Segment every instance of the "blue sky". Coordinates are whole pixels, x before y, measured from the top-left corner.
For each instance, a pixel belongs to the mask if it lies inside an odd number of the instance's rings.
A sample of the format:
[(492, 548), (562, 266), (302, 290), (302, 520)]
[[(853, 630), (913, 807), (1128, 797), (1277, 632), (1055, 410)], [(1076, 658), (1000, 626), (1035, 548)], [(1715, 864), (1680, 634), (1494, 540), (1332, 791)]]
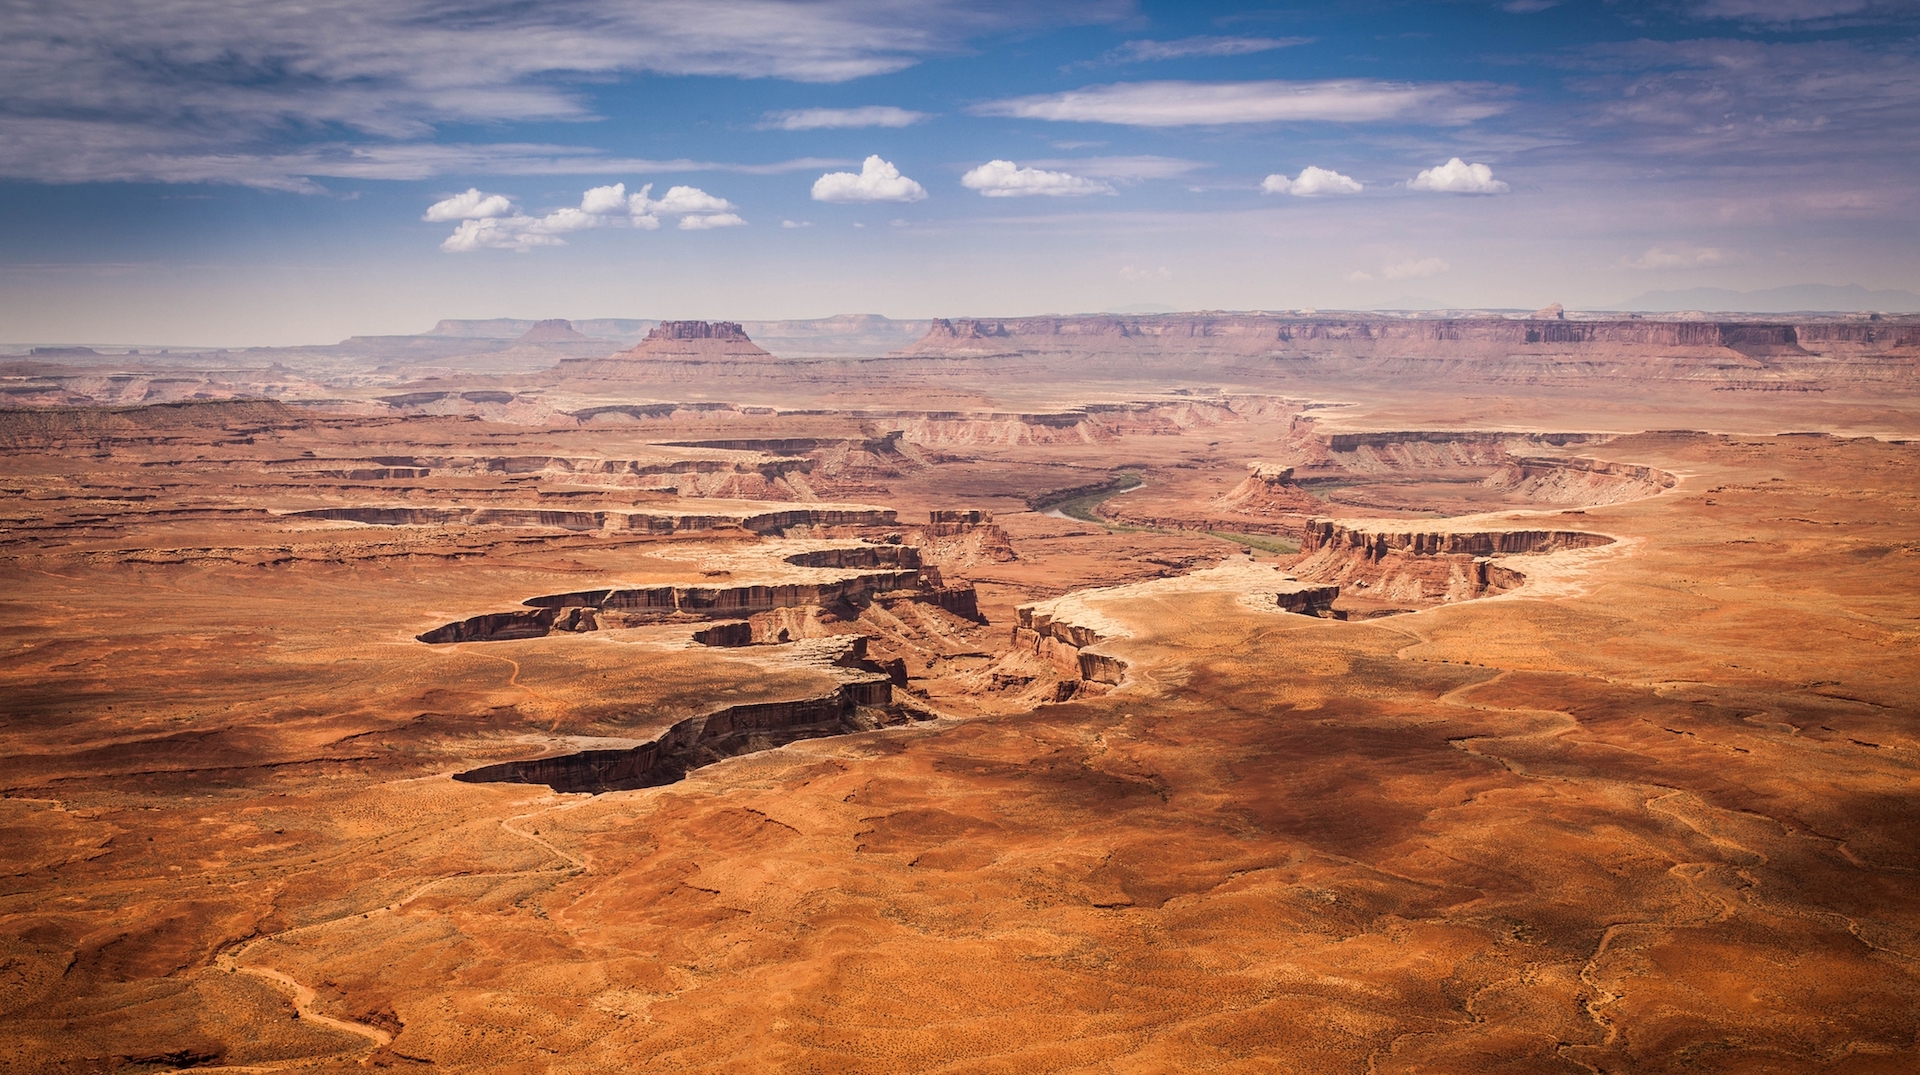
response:
[(1230, 4), (957, 4), (928, 0), (560, 0), (482, 4), (444, 0), (142, 0), (122, 7), (31, 0), (11, 6), (0, 54), (0, 339), (288, 344), (423, 329), (440, 317), (799, 317), (866, 311), (905, 317), (1137, 309), (1363, 308), (1407, 300), (1466, 306), (1599, 305), (1651, 289), (1833, 283), (1920, 290), (1920, 5), (1911, 0), (1547, 0)]

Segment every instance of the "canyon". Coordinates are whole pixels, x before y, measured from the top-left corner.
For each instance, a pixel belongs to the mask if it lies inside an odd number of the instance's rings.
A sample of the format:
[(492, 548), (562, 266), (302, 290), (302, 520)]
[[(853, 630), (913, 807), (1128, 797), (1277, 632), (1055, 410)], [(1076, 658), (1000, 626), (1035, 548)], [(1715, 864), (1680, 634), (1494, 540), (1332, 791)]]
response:
[(1529, 317), (1274, 313), (796, 322), (444, 322), (431, 333), (294, 353), (25, 357), (7, 369), (0, 419), (0, 683), (0, 1072), (221, 1071), (1457, 1072), (1906, 1072), (1920, 1042), (1920, 493), (1920, 317), (1574, 317), (1551, 309)]

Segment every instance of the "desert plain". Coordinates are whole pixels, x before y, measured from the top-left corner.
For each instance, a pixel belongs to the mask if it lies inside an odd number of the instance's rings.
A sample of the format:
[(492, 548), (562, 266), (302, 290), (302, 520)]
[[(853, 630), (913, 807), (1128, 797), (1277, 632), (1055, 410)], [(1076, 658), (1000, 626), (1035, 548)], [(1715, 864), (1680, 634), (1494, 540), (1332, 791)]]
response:
[(445, 332), (326, 356), (22, 360), (2, 369), (0, 553), (0, 1067), (7, 1071), (964, 1072), (1912, 1072), (1920, 1055), (1920, 319), (1570, 317), (1552, 309), (1531, 317), (1221, 314), (925, 322), (902, 332), (836, 322), (771, 353), (738, 325), (671, 321), (614, 342), (559, 324), (512, 327), (472, 354)]

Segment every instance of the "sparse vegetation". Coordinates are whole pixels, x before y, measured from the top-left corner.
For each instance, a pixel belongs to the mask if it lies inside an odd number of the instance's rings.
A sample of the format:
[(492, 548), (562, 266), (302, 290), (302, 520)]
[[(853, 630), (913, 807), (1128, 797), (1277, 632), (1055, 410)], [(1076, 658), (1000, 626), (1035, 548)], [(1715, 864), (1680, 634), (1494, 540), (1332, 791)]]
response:
[(1231, 532), (1204, 531), (1209, 536), (1275, 555), (1293, 555), (1300, 551), (1299, 544), (1271, 535), (1261, 535)]
[(1138, 528), (1122, 526), (1098, 515), (1097, 506), (1112, 497), (1139, 487), (1145, 483), (1140, 473), (1129, 471), (1120, 473), (1110, 486), (1094, 492), (1084, 494), (1058, 503), (1041, 505), (1039, 511), (1058, 511), (1063, 515), (1076, 520), (1097, 524), (1117, 532), (1132, 532)]

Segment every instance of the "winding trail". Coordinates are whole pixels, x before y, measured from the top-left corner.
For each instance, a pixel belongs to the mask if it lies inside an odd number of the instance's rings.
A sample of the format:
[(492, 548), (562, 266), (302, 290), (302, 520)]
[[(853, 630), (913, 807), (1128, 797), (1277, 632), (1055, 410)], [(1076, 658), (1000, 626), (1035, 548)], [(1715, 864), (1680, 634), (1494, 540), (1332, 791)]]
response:
[(456, 651), (484, 657), (504, 662), (512, 669), (506, 686), (526, 692), (553, 715), (548, 731), (557, 731), (562, 716), (567, 710), (566, 704), (530, 685), (520, 682), (521, 666), (517, 661), (499, 654), (470, 649), (473, 643), (465, 643), (456, 647)]
[[(320, 931), (349, 921), (398, 912), (443, 883), (466, 879), (500, 879), (544, 875), (560, 878), (578, 875), (592, 870), (589, 861), (513, 824), (523, 820), (582, 804), (565, 802), (498, 821), (504, 832), (532, 843), (565, 864), (490, 873), (455, 873), (428, 880), (392, 903), (248, 939), (216, 957), (212, 966), (222, 971), (253, 976), (291, 993), (296, 1018), (366, 1040), (366, 1046), (330, 1055), (334, 1058), (386, 1048), (394, 1042), (394, 1035), (380, 1027), (327, 1015), (313, 1007), (318, 993), (282, 971), (266, 965), (240, 966), (240, 960), (257, 945), (286, 939), (295, 935)], [(315, 1064), (329, 1057), (311, 1056), (265, 1064), (211, 1066), (195, 1070), (211, 1072), (274, 1072)]]

